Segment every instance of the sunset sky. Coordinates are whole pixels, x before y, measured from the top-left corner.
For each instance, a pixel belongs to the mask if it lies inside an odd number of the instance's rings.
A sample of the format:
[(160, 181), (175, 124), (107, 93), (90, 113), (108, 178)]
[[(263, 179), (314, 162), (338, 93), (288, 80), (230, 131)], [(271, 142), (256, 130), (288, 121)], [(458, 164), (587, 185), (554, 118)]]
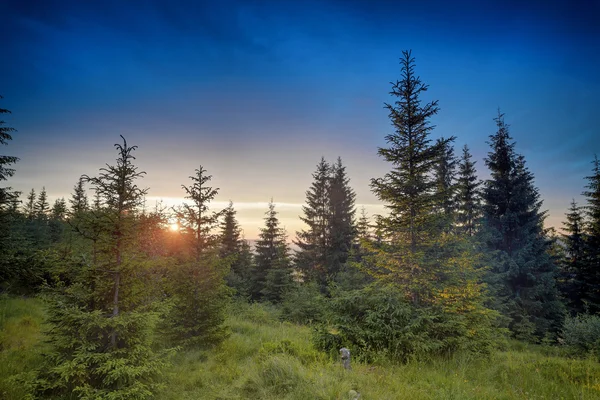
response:
[(580, 200), (594, 154), (600, 151), (600, 1), (578, 1), (341, 1), (228, 0), (200, 1), (48, 1), (0, 0), (0, 96), (0, 107), (13, 111), (2, 119), (18, 130), (2, 153), (20, 157), (15, 176), (6, 184), (25, 193), (46, 187), (51, 199), (69, 196), (80, 174), (92, 175), (117, 156), (113, 146), (123, 134), (131, 144), (138, 145), (137, 165), (148, 174), (140, 184), (150, 188), (148, 206), (163, 198), (168, 205), (181, 203), (182, 186), (201, 164), (213, 177), (213, 185), (221, 189), (214, 207), (223, 207), (232, 200), (247, 239), (255, 239), (271, 197), (291, 238), (302, 225), (298, 218), (316, 165), (322, 156), (331, 161), (341, 156), (357, 195), (358, 206), (365, 205), (370, 215), (384, 210), (369, 188), (369, 179), (383, 176), (391, 167), (375, 154), (392, 128), (382, 103), (389, 101), (390, 82), (400, 78), (399, 59), (403, 50), (412, 49), (418, 74), (430, 87), (423, 101), (439, 100), (440, 112), (436, 117), (433, 137), (456, 135), (456, 153), (468, 143), (482, 179), (488, 175), (482, 158), (488, 153), (487, 139), (495, 130), (494, 119), (500, 106), (520, 153), (524, 154), (549, 214), (547, 224), (559, 227), (571, 199)]

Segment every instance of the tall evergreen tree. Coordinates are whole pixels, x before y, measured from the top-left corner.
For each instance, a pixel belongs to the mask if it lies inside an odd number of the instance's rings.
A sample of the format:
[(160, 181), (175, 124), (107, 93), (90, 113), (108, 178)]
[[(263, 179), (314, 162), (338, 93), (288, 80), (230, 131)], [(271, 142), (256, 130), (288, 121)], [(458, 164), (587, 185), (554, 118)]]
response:
[[(15, 170), (9, 166), (20, 160), (17, 157), (13, 156), (0, 155), (0, 181), (3, 181), (14, 175)], [(0, 211), (4, 209), (16, 195), (18, 198), (18, 193), (13, 193), (10, 187), (0, 187)], [(5, 126), (6, 122), (0, 119), (0, 145), (7, 145), (8, 141), (12, 140), (12, 133), (17, 131), (14, 128)], [(6, 109), (0, 108), (0, 114), (10, 114), (11, 112)], [(4, 98), (1, 95), (0, 99)]]
[(581, 207), (573, 200), (566, 216), (566, 221), (563, 222), (563, 229), (565, 233), (561, 236), (565, 244), (565, 259), (563, 260), (562, 283), (561, 288), (568, 303), (569, 308), (572, 314), (581, 313), (585, 311), (582, 295), (583, 291), (585, 277), (584, 275), (586, 258), (585, 245), (585, 222)]
[(584, 226), (584, 231), (586, 236), (585, 245), (585, 260), (580, 271), (582, 284), (580, 296), (588, 312), (592, 313), (596, 313), (600, 312), (600, 161), (596, 155), (593, 161), (592, 175), (586, 177), (588, 184), (584, 187), (587, 189), (583, 193), (586, 199), (586, 204), (584, 208), (586, 220)]
[(77, 183), (74, 187), (71, 199), (69, 199), (70, 207), (71, 214), (77, 215), (87, 210), (89, 206), (87, 196), (84, 187), (84, 180), (81, 176)]
[(235, 216), (236, 212), (231, 201), (223, 213), (223, 218), (220, 228), (221, 245), (220, 252), (221, 257), (230, 261), (230, 271), (226, 278), (228, 285), (236, 291), (238, 296), (247, 297), (249, 290), (249, 282), (248, 282), (250, 270), (252, 266), (252, 254), (249, 243), (241, 238), (241, 230), (238, 222)]
[(498, 302), (497, 307), (509, 319), (509, 327), (515, 336), (526, 339), (539, 338), (550, 332), (556, 332), (561, 323), (563, 310), (556, 287), (557, 267), (550, 254), (551, 241), (545, 235), (543, 225), (545, 213), (540, 210), (542, 203), (531, 172), (526, 168), (523, 156), (517, 154), (502, 113), (495, 119), (497, 126), (497, 132), (489, 137), (491, 149), (485, 161), (492, 175), (485, 183), (483, 194), (484, 204), (483, 209), (485, 221), (487, 250), (492, 254), (490, 281), (497, 291)]
[(371, 179), (371, 188), (389, 211), (389, 216), (378, 216), (378, 229), (382, 234), (387, 245), (379, 253), (382, 259), (390, 259), (375, 272), (377, 278), (388, 280), (400, 285), (415, 305), (431, 300), (433, 285), (439, 275), (431, 264), (427, 266), (422, 256), (440, 236), (440, 214), (436, 212), (437, 200), (436, 182), (434, 174), (434, 170), (440, 159), (444, 145), (455, 138), (442, 140), (432, 145), (430, 135), (433, 127), (428, 120), (438, 112), (437, 100), (423, 105), (419, 96), (429, 88), (414, 73), (415, 62), (410, 52), (405, 51), (401, 59), (402, 79), (393, 84), (391, 95), (397, 99), (394, 104), (385, 104), (395, 132), (386, 136), (389, 147), (378, 149), (378, 154), (393, 165), (392, 170), (382, 178)]
[(214, 231), (218, 223), (221, 212), (210, 211), (209, 208), (210, 203), (218, 193), (219, 189), (208, 186), (212, 176), (206, 174), (206, 170), (201, 166), (195, 170), (196, 174), (189, 177), (192, 181), (192, 186), (181, 185), (186, 193), (185, 199), (190, 200), (191, 204), (184, 203), (176, 212), (177, 219), (180, 221), (181, 230), (185, 232), (187, 238), (192, 243), (193, 253), (196, 259), (199, 260), (202, 252), (212, 249), (218, 244), (218, 237)]
[(220, 234), (221, 238), (221, 248), (220, 252), (222, 257), (235, 257), (239, 253), (240, 243), (240, 235), (241, 231), (235, 216), (236, 212), (231, 201), (223, 213), (223, 220), (220, 226), (221, 232)]
[(252, 283), (251, 292), (251, 297), (255, 300), (259, 300), (263, 299), (276, 302), (280, 300), (282, 295), (291, 283), (291, 267), (289, 259), (289, 250), (286, 241), (285, 230), (279, 226), (279, 222), (273, 201), (271, 200), (265, 219), (265, 227), (261, 229), (258, 239), (255, 246), (255, 263), (251, 278)]
[(28, 219), (34, 219), (36, 216), (36, 194), (34, 189), (32, 188), (27, 197), (27, 202), (25, 206), (25, 213)]
[(345, 168), (340, 157), (337, 161), (332, 168), (332, 172), (329, 203), (330, 201), (330, 220), (328, 232), (330, 237), (330, 249), (328, 253), (327, 272), (329, 277), (332, 278), (341, 271), (349, 256), (356, 233), (356, 225), (354, 217), (356, 211), (355, 206), (355, 193), (349, 185), (349, 179), (347, 176)]
[(438, 211), (444, 217), (440, 220), (444, 227), (443, 229), (448, 229), (453, 225), (455, 217), (456, 201), (455, 197), (456, 191), (455, 181), (457, 160), (454, 154), (454, 149), (452, 145), (454, 138), (448, 140), (441, 138), (437, 140), (436, 146), (440, 149), (439, 158), (434, 169), (434, 175), (436, 183), (437, 205)]
[(144, 278), (143, 263), (134, 249), (138, 211), (146, 190), (137, 186), (137, 182), (144, 174), (133, 163), (136, 146), (129, 146), (123, 137), (123, 144), (115, 144), (118, 154), (116, 165), (106, 165), (96, 177), (83, 177), (94, 187), (101, 205), (92, 216), (97, 219), (100, 236), (98, 243), (98, 255), (93, 264), (79, 254), (71, 269), (77, 271), (68, 282), (59, 283), (50, 297), (49, 321), (53, 327), (50, 333), (52, 349), (47, 355), (48, 365), (41, 369), (40, 390), (53, 395), (59, 394), (74, 395), (84, 398), (102, 398), (143, 399), (152, 397), (157, 388), (156, 380), (164, 363), (155, 351), (153, 330), (158, 321), (155, 303), (150, 295), (151, 280)]
[(219, 236), (215, 231), (222, 211), (210, 211), (210, 204), (220, 190), (207, 185), (213, 177), (206, 174), (206, 170), (201, 165), (190, 178), (192, 182), (191, 186), (182, 186), (190, 203), (185, 203), (175, 211), (181, 232), (189, 246), (189, 257), (179, 264), (175, 265), (172, 274), (170, 291), (176, 300), (171, 317), (171, 325), (174, 338), (185, 345), (209, 345), (220, 341), (224, 338), (225, 328), (223, 324), (225, 317), (225, 311), (229, 298), (229, 291), (225, 283), (225, 276), (229, 273), (230, 260), (223, 261), (219, 256)]
[(39, 194), (34, 206), (35, 213), (38, 219), (46, 219), (48, 216), (50, 210), (50, 206), (47, 197), (47, 192), (44, 186)]
[(473, 236), (476, 232), (478, 227), (478, 223), (481, 213), (481, 195), (480, 190), (481, 182), (478, 180), (475, 167), (475, 161), (473, 161), (467, 145), (464, 145), (462, 156), (458, 165), (457, 192), (456, 191), (457, 222), (460, 230), (469, 236)]
[(331, 178), (331, 167), (323, 156), (312, 176), (314, 180), (306, 194), (306, 204), (302, 208), (304, 216), (299, 217), (308, 227), (308, 229), (297, 232), (297, 239), (295, 243), (299, 248), (295, 260), (297, 268), (304, 273), (306, 278), (319, 280), (321, 284), (325, 284), (327, 274), (328, 252), (329, 248), (331, 212), (330, 200)]

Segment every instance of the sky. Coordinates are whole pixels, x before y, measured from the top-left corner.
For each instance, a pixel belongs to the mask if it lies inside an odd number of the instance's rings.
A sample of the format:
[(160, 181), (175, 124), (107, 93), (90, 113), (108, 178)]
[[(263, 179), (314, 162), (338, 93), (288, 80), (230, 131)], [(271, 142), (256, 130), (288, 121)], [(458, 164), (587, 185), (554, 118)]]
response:
[(390, 101), (391, 82), (401, 78), (399, 61), (403, 50), (411, 50), (416, 62), (416, 72), (429, 87), (423, 102), (439, 100), (440, 112), (433, 119), (432, 138), (456, 136), (456, 153), (467, 143), (482, 179), (488, 175), (484, 162), (498, 109), (504, 113), (518, 152), (524, 155), (548, 211), (547, 225), (559, 228), (572, 198), (580, 202), (595, 153), (600, 151), (600, 1), (376, 1), (347, 0), (299, 1), (270, 0), (158, 1), (52, 1), (4, 0), (0, 2), (0, 55), (0, 107), (13, 111), (2, 119), (17, 130), (2, 154), (19, 156), (15, 176), (5, 184), (25, 193), (45, 187), (51, 200), (69, 196), (80, 175), (95, 175), (106, 163), (113, 164), (117, 154), (113, 146), (123, 134), (129, 144), (138, 145), (136, 164), (147, 173), (139, 185), (149, 187), (147, 203), (151, 208), (160, 198), (167, 205), (180, 204), (190, 177), (201, 164), (213, 177), (211, 184), (220, 189), (213, 208), (222, 208), (232, 201), (246, 238), (255, 240), (271, 198), (291, 239), (303, 227), (298, 217), (320, 157), (332, 162), (341, 157), (357, 195), (358, 208), (364, 205), (370, 215), (385, 212), (382, 204), (370, 190), (369, 180), (383, 176), (392, 167), (377, 155), (377, 147), (386, 147), (385, 136), (393, 131), (383, 103)]

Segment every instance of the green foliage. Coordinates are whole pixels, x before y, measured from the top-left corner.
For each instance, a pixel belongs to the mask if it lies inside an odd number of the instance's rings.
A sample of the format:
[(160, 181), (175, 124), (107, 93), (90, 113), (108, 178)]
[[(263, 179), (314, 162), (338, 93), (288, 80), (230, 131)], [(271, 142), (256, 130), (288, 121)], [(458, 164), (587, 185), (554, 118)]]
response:
[(314, 180), (306, 194), (306, 203), (303, 207), (303, 214), (300, 218), (309, 228), (298, 232), (296, 243), (299, 249), (295, 256), (295, 265), (303, 274), (305, 280), (315, 280), (321, 285), (321, 290), (325, 290), (327, 283), (333, 279), (343, 268), (349, 256), (356, 233), (354, 217), (355, 211), (355, 194), (349, 183), (345, 168), (340, 157), (335, 164), (331, 165), (322, 157), (313, 176)]
[(458, 175), (456, 187), (457, 222), (459, 230), (472, 237), (476, 232), (479, 226), (479, 219), (481, 215), (481, 195), (480, 190), (481, 182), (479, 181), (475, 167), (476, 162), (473, 161), (467, 145), (465, 145), (458, 166)]
[(289, 250), (286, 240), (285, 230), (279, 226), (279, 222), (274, 204), (271, 200), (265, 219), (265, 227), (261, 229), (255, 248), (254, 264), (250, 276), (250, 295), (253, 300), (267, 300), (276, 303), (281, 301), (283, 295), (291, 285), (291, 263), (289, 257)]
[(167, 320), (167, 332), (174, 342), (186, 347), (198, 346), (204, 348), (218, 343), (227, 337), (227, 327), (223, 324), (225, 317), (225, 311), (230, 299), (230, 290), (224, 283), (224, 276), (229, 270), (229, 265), (226, 260), (221, 260), (215, 253), (205, 252), (199, 261), (190, 261), (173, 265), (168, 269), (167, 288), (167, 294), (172, 297), (173, 306)]
[(567, 317), (564, 322), (562, 336), (565, 344), (571, 347), (576, 353), (581, 355), (592, 354), (600, 361), (600, 315), (580, 314), (574, 317)]
[(560, 300), (556, 284), (558, 273), (557, 265), (550, 253), (552, 244), (543, 229), (545, 213), (541, 211), (541, 204), (539, 193), (533, 182), (533, 174), (527, 169), (523, 156), (517, 154), (514, 149), (515, 145), (509, 133), (502, 113), (495, 119), (498, 131), (490, 137), (490, 145), (492, 149), (485, 161), (491, 172), (491, 178), (486, 180), (483, 194), (484, 202), (483, 208), (485, 229), (481, 237), (484, 244), (483, 252), (488, 256), (487, 261), (491, 267), (488, 281), (494, 290), (496, 300), (494, 306), (509, 319), (508, 326), (516, 337), (529, 340), (539, 340), (549, 333), (556, 334), (561, 326), (564, 308)]
[(322, 294), (317, 284), (312, 282), (301, 284), (297, 283), (285, 294), (284, 299), (281, 305), (281, 310), (282, 318), (288, 321), (300, 324), (307, 324), (309, 325), (314, 323), (323, 322), (325, 317), (327, 299)]
[[(16, 157), (12, 156), (0, 155), (0, 181), (3, 181), (14, 175), (15, 169), (8, 167), (20, 160)], [(18, 194), (14, 192), (12, 192), (10, 187), (0, 187), (0, 212), (3, 212)], [(14, 128), (5, 126), (6, 122), (0, 119), (0, 145), (7, 145), (8, 141), (12, 140), (12, 133), (17, 131)], [(3, 114), (10, 114), (11, 112), (6, 109), (0, 108), (0, 116)], [(4, 97), (0, 96), (0, 100)]]
[(600, 313), (600, 161), (596, 155), (592, 162), (593, 166), (592, 175), (585, 177), (588, 182), (586, 189), (583, 193), (586, 199), (586, 204), (584, 208), (586, 219), (584, 225), (584, 231), (586, 235), (585, 242), (585, 252), (584, 259), (579, 268), (579, 281), (582, 283), (579, 294), (587, 312), (596, 313)]
[[(143, 399), (152, 398), (154, 393), (161, 387), (159, 383), (164, 368), (168, 366), (164, 353), (155, 351), (154, 331), (163, 313), (155, 303), (107, 318), (101, 309), (91, 309), (86, 303), (90, 302), (88, 289), (79, 284), (74, 284), (68, 287), (61, 287), (48, 294), (49, 312), (49, 321), (52, 325), (52, 330), (48, 332), (52, 348), (46, 356), (47, 362), (41, 370), (38, 385), (38, 391), (47, 395), (66, 393), (73, 393), (83, 399)], [(118, 341), (112, 340), (115, 335)]]
[(316, 328), (315, 341), (316, 347), (334, 354), (341, 347), (351, 348), (358, 357), (370, 361), (381, 358), (404, 362), (414, 359), (428, 359), (433, 356), (453, 354), (462, 351), (479, 354), (489, 354), (494, 346), (498, 332), (492, 329), (488, 319), (495, 317), (489, 310), (481, 309), (446, 312), (440, 307), (415, 308), (404, 296), (391, 286), (381, 287), (373, 285), (364, 289), (339, 293), (331, 299), (330, 321)]

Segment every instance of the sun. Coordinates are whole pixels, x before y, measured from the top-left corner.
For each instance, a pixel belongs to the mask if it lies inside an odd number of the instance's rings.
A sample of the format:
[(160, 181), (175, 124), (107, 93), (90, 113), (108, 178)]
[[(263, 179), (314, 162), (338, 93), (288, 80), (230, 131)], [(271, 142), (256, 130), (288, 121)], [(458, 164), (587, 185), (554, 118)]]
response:
[(175, 222), (176, 223), (172, 223), (169, 225), (169, 229), (174, 232), (178, 231), (179, 229), (179, 224)]

